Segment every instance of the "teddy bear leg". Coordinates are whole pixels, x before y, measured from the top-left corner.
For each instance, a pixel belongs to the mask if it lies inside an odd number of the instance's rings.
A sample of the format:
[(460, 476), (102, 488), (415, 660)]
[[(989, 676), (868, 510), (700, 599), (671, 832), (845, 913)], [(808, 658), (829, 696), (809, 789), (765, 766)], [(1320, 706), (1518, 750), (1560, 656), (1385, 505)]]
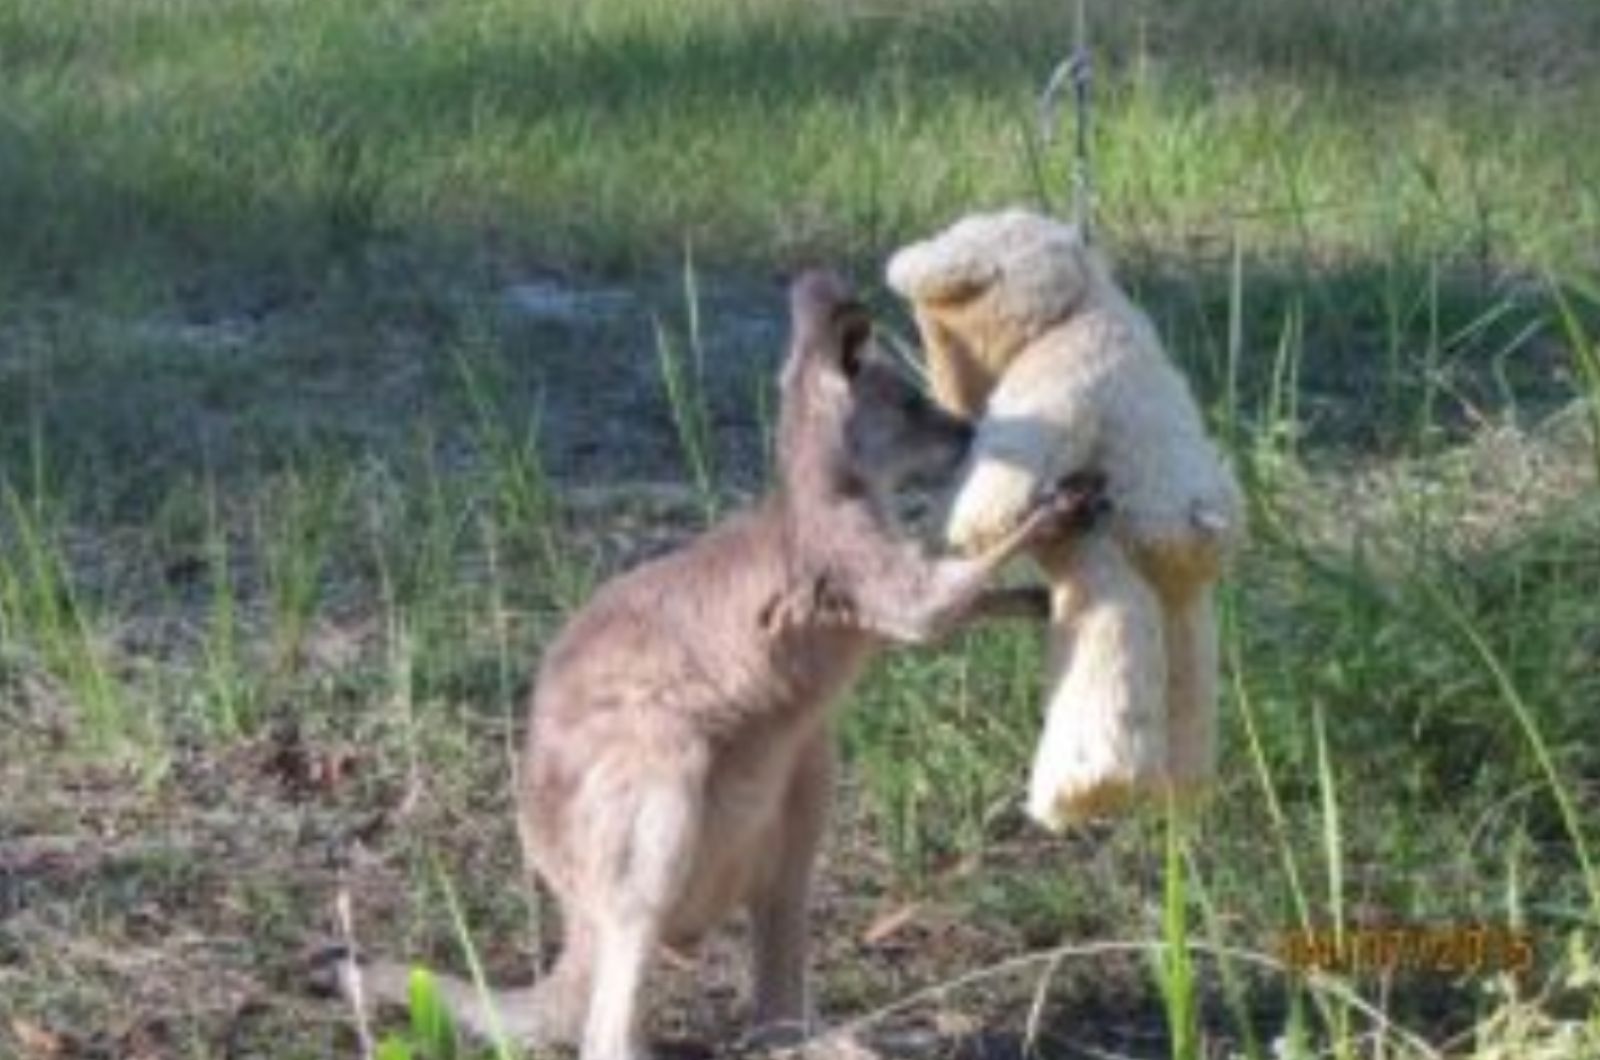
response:
[(1205, 584), (1179, 601), (1168, 601), (1165, 622), (1168, 723), (1168, 768), (1177, 795), (1200, 795), (1214, 777), (1216, 765), (1217, 688), (1218, 678), (1218, 637), (1211, 587)]
[(1045, 728), (1032, 765), (1027, 812), (1052, 829), (1118, 809), (1135, 793), (1164, 785), (1167, 766), (1166, 664), (1164, 659), (1162, 610), (1160, 600), (1110, 536), (1092, 535), (1081, 542), (1067, 568), (1051, 564), (1055, 596), (1051, 633), (1050, 681)]

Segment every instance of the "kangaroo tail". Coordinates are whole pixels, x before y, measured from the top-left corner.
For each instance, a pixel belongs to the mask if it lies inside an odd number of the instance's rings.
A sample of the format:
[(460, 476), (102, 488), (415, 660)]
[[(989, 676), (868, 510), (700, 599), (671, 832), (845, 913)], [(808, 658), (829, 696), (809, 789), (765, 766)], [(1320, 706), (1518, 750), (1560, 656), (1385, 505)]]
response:
[[(536, 1048), (575, 1043), (582, 1025), (585, 1001), (582, 977), (575, 974), (570, 961), (561, 961), (549, 976), (526, 988), (481, 990), (473, 983), (457, 977), (434, 973), (433, 979), (441, 1000), (459, 1026), (481, 1041), (503, 1040), (523, 1048)], [(361, 998), (366, 1004), (406, 1006), (409, 1002), (411, 967), (402, 963), (382, 960), (363, 963), (344, 955), (338, 965), (338, 989), (348, 999)]]

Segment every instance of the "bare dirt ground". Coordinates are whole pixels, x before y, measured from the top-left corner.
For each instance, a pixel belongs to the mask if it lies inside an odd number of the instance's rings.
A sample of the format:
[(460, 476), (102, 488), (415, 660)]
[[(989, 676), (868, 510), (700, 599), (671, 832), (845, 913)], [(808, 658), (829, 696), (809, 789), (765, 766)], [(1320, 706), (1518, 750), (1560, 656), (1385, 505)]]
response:
[[(171, 1056), (261, 1057), (355, 1055), (350, 1010), (319, 990), (318, 955), (338, 939), (333, 912), (336, 895), (351, 895), (361, 945), (463, 972), (455, 940), (419, 915), (419, 905), (439, 901), (417, 882), (432, 859), (479, 900), (499, 882), (505, 890), (486, 917), (503, 927), (527, 914), (524, 930), (478, 932), (477, 943), (492, 981), (524, 983), (557, 934), (525, 905), (505, 791), (505, 763), (493, 757), (439, 793), (440, 776), (347, 741), (322, 742), (286, 724), (227, 751), (179, 752), (154, 779), (139, 768), (71, 761), (46, 726), (11, 734), (0, 780), (0, 981), (11, 1040), (22, 1056), (148, 1060)], [(1032, 1005), (1051, 968), (1042, 960), (982, 979), (949, 994), (913, 995), (1024, 955), (1031, 943), (1011, 924), (977, 915), (955, 895), (974, 874), (1058, 871), (1061, 851), (1033, 835), (989, 852), (985, 864), (955, 864), (915, 894), (903, 889), (862, 828), (848, 793), (820, 882), (814, 960), (822, 1012), (833, 1025), (870, 1018), (850, 1039), (826, 1045), (838, 1055), (1021, 1057), (1030, 1025), (1042, 1045), (1096, 1047), (1127, 1055), (1155, 1055), (1166, 1047), (1134, 960), (1095, 961), (1103, 980), (1065, 990), (1061, 976), (1037, 1013)], [(693, 963), (667, 962), (653, 1025), (674, 1056), (737, 1053), (746, 993), (741, 929), (717, 937)], [(1093, 838), (1082, 837), (1081, 860), (1093, 862)], [(879, 1015), (877, 1010), (909, 999), (905, 1009)], [(1051, 1048), (1046, 1055), (1095, 1055)]]

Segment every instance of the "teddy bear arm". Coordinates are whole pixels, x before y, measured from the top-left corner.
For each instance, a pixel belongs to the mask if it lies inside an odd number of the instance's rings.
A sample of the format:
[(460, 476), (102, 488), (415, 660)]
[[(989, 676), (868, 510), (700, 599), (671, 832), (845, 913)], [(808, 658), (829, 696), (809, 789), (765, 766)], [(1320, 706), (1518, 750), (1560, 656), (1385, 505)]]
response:
[(1087, 466), (1093, 450), (1097, 418), (1088, 407), (1031, 412), (1007, 413), (1003, 402), (992, 400), (989, 413), (980, 423), (969, 457), (969, 469), (951, 505), (945, 529), (946, 541), (968, 554), (985, 546), (1019, 522), (1037, 498), (1068, 474)]

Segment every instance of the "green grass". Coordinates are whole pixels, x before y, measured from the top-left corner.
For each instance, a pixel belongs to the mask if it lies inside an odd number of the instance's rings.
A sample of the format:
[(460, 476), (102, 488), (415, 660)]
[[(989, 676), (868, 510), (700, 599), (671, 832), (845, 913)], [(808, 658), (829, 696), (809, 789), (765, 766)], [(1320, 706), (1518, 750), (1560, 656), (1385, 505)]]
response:
[[(1035, 191), (1033, 94), (1070, 39), (1071, 4), (944, 2), (871, 8), (714, 0), (693, 5), (461, 2), (422, 12), (411, 4), (310, 0), (218, 5), (137, 0), (111, 10), (79, 0), (49, 5), (16, 2), (0, 21), (0, 55), (6, 60), (7, 260), (15, 272), (68, 286), (106, 268), (119, 280), (160, 290), (173, 280), (151, 258), (188, 277), (250, 266), (294, 273), (355, 265), (375, 247), (421, 243), (469, 252), (475, 233), (491, 230), (544, 260), (616, 265), (673, 262), (687, 234), (708, 261), (768, 262), (826, 251), (864, 257), (978, 202)], [(1591, 55), (1597, 17), (1581, 0), (1462, 5), (1444, 0), (1262, 10), (1253, 2), (1197, 5), (1151, 1), (1090, 7), (1100, 69), (1097, 174), (1105, 228), (1123, 241), (1184, 254), (1235, 225), (1265, 247), (1310, 259), (1454, 253), (1483, 262), (1572, 259), (1592, 245), (1600, 151), (1584, 133), (1597, 96)], [(1043, 185), (1058, 202), (1066, 185), (1065, 158), (1044, 157)]]
[[(1034, 95), (1071, 40), (1072, 3), (705, 1), (689, 4), (367, 0), (0, 0), (0, 814), (0, 1054), (44, 1033), (72, 1049), (122, 1054), (324, 1056), (352, 1050), (348, 1013), (301, 991), (298, 954), (331, 930), (331, 895), (348, 886), (364, 945), (460, 972), (523, 979), (549, 948), (545, 910), (520, 881), (509, 809), (520, 708), (540, 648), (601, 576), (675, 542), (763, 483), (782, 315), (777, 273), (834, 260), (871, 284), (888, 250), (974, 206), (1043, 198), (1064, 208), (1069, 159), (1038, 142)], [(1089, 4), (1096, 56), (1098, 229), (1193, 381), (1251, 496), (1252, 540), (1225, 592), (1224, 783), (1205, 815), (1180, 822), (1149, 814), (1052, 841), (1022, 820), (1017, 799), (1039, 720), (1040, 645), (1029, 631), (995, 628), (878, 666), (842, 720), (848, 764), (817, 949), (823, 1013), (842, 1024), (913, 998), (1061, 1056), (1082, 1045), (1141, 1058), (1233, 1054), (1566, 1059), (1600, 1051), (1596, 598), (1600, 593), (1599, 141), (1600, 9), (1584, 0), (1138, 3)], [(1279, 966), (1285, 929), (1351, 932), (1385, 922), (1515, 924), (1538, 946), (1534, 975), (1297, 976)], [(426, 1010), (386, 1038), (392, 1051), (442, 1052), (446, 1034)], [(735, 1011), (681, 1001), (668, 1008), (698, 1033), (731, 1034)], [(907, 944), (859, 942), (876, 917), (914, 899)], [(508, 293), (531, 283), (573, 306), (519, 310)], [(902, 334), (905, 315), (874, 285), (867, 294)]]

